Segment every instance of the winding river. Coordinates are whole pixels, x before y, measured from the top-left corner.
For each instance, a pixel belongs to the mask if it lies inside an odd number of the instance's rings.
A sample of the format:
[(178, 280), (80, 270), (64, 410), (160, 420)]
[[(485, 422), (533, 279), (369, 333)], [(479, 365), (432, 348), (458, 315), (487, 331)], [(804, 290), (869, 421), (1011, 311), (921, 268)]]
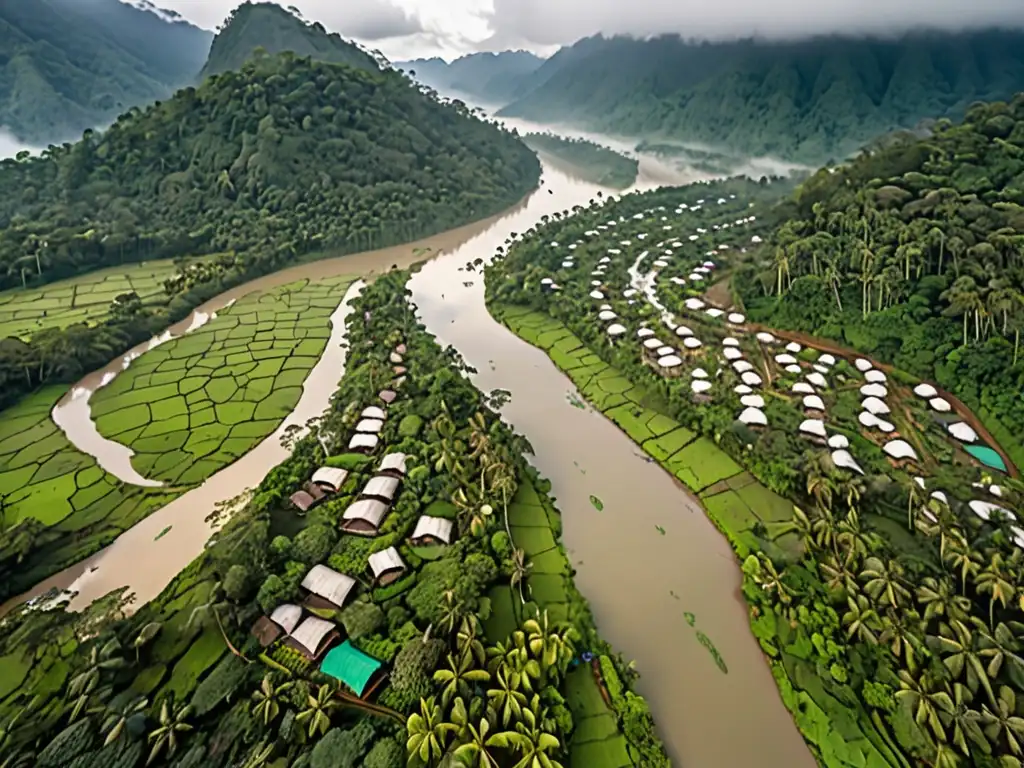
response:
[[(747, 765), (810, 767), (816, 765), (779, 697), (769, 669), (749, 628), (738, 565), (728, 544), (703, 514), (700, 505), (599, 413), (571, 406), (566, 395), (575, 389), (542, 352), (524, 343), (491, 318), (484, 307), (482, 275), (459, 270), (474, 258), (488, 259), (512, 232), (524, 232), (544, 215), (587, 203), (600, 189), (546, 166), (542, 186), (523, 203), (501, 216), (410, 245), (301, 265), (239, 287), (196, 310), (208, 314), (247, 293), (297, 280), (347, 274), (364, 276), (424, 259), (424, 247), (436, 254), (409, 283), (423, 322), (443, 343), (454, 345), (477, 371), (476, 382), (482, 389), (504, 388), (513, 394), (502, 415), (536, 447), (535, 464), (551, 481), (565, 520), (564, 535), (581, 592), (588, 597), (604, 637), (638, 665), (641, 691), (648, 698), (669, 752), (677, 764), (702, 768)], [(120, 536), (110, 547), (44, 582), (17, 601), (59, 586), (79, 592), (70, 605), (75, 609), (112, 590), (127, 585), (141, 603), (152, 598), (201, 551), (213, 529), (205, 519), (214, 508), (257, 484), (287, 454), (279, 439), (287, 425), (302, 424), (323, 412), (344, 366), (344, 324), (358, 282), (351, 287), (334, 314), (329, 346), (305, 383), (299, 405), (279, 429), (248, 454)], [(64, 410), (62, 426), (76, 445), (95, 454), (109, 470), (130, 471), (130, 454), (115, 456), (91, 438), (87, 394), (125, 367), (120, 359), (75, 385), (87, 407)], [(683, 614), (689, 611), (728, 664), (728, 674), (721, 673)], [(662, 179), (642, 173), (638, 187), (654, 186)], [(591, 494), (605, 502), (601, 513), (590, 504)], [(157, 534), (170, 524), (171, 529), (156, 541)]]

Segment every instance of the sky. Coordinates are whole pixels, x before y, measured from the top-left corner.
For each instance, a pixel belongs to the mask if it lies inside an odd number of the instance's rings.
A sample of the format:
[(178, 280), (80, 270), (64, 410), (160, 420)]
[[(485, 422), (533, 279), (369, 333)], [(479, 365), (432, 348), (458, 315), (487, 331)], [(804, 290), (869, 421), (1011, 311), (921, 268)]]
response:
[[(546, 56), (562, 45), (596, 33), (646, 35), (675, 32), (687, 37), (717, 39), (756, 35), (771, 38), (789, 38), (833, 32), (889, 34), (925, 24), (942, 29), (976, 28), (997, 25), (1024, 27), (1024, 0), (713, 0), (467, 0), (294, 0), (293, 4), (308, 19), (383, 52), (391, 61), (438, 55), (449, 59), (471, 51), (525, 48)], [(239, 0), (154, 0), (157, 5), (175, 10), (201, 27), (215, 28)]]

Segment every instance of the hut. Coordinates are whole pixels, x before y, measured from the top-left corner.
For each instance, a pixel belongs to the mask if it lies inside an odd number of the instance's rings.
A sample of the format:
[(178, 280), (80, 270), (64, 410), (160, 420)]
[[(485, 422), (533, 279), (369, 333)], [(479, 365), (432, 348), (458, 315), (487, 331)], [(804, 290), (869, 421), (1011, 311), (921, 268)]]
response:
[(361, 415), (360, 413), (361, 418), (370, 419), (378, 419), (382, 421), (386, 419), (387, 415), (385, 410), (377, 406), (368, 406), (362, 410)]
[(997, 512), (1002, 515), (1016, 521), (1015, 514), (1001, 506), (988, 501), (978, 500), (973, 500), (967, 503), (972, 512), (982, 519), (987, 521), (991, 519), (992, 513)]
[(1004, 473), (1008, 471), (1007, 467), (1003, 459), (999, 453), (990, 447), (985, 445), (968, 445), (964, 447), (966, 452), (979, 461), (989, 467)]
[(598, 319), (603, 322), (607, 322), (616, 319), (617, 317), (616, 313), (610, 310), (604, 310), (598, 313)]
[(845, 436), (840, 434), (836, 434), (829, 437), (827, 442), (829, 447), (835, 449), (841, 449), (848, 448), (850, 444), (848, 438)]
[(350, 640), (345, 640), (342, 644), (330, 649), (324, 657), (320, 665), (321, 672), (340, 681), (358, 697), (363, 698), (370, 696), (383, 680), (382, 662), (364, 653), (351, 644)]
[(726, 313), (722, 310), (714, 307), (710, 307), (705, 310), (705, 314), (711, 317), (716, 319), (720, 317)]
[(382, 475), (378, 475), (369, 480), (363, 489), (360, 495), (360, 499), (378, 499), (388, 504), (392, 503), (398, 490), (400, 483), (400, 479), (390, 476)]
[(776, 342), (775, 338), (772, 334), (765, 332), (757, 332), (756, 337), (757, 341), (763, 344), (772, 344)]
[(322, 489), (331, 493), (337, 493), (343, 486), (349, 474), (347, 470), (339, 468), (325, 466), (316, 470), (311, 478), (311, 482)]
[(792, 390), (794, 393), (803, 395), (810, 394), (816, 394), (814, 389), (808, 382), (797, 382), (792, 385)]
[(743, 383), (753, 387), (756, 386), (760, 386), (763, 382), (762, 377), (758, 374), (752, 371), (747, 371), (741, 374), (741, 379)]
[(354, 430), (358, 433), (371, 434), (378, 435), (383, 427), (383, 420), (367, 418), (363, 418), (356, 425)]
[(742, 423), (752, 427), (760, 427), (769, 425), (767, 419), (763, 411), (755, 407), (747, 407), (738, 415), (738, 420)]
[(699, 379), (693, 379), (690, 386), (693, 394), (699, 398), (707, 399), (705, 393), (712, 389), (713, 385), (710, 381)]
[(433, 516), (423, 515), (418, 520), (411, 538), (411, 542), (417, 545), (450, 544), (452, 536), (453, 524), (451, 520)]
[(914, 393), (921, 398), (929, 399), (938, 396), (938, 391), (934, 386), (923, 382), (914, 387)]
[(828, 388), (828, 382), (822, 374), (817, 372), (812, 372), (807, 374), (806, 379), (813, 385), (819, 388)]
[(271, 613), (269, 618), (283, 630), (284, 634), (291, 634), (299, 624), (301, 620), (303, 612), (300, 606), (293, 604), (283, 604), (276, 607)]
[(694, 336), (690, 336), (683, 339), (683, 346), (688, 352), (693, 353), (702, 347), (702, 342)]
[(683, 361), (678, 355), (673, 354), (669, 354), (659, 358), (656, 363), (666, 375), (677, 375), (679, 367), (682, 365)]
[(642, 345), (646, 351), (653, 353), (657, 349), (663, 345), (663, 342), (653, 336), (643, 340)]
[(622, 324), (614, 323), (609, 325), (606, 331), (607, 335), (611, 337), (619, 336), (626, 333), (627, 329)]
[(863, 358), (859, 358), (854, 361), (854, 364), (858, 371), (863, 373), (868, 371), (873, 368), (873, 364), (870, 360)]
[(409, 370), (404, 366), (399, 365), (392, 368), (392, 373), (396, 376), (402, 376), (406, 374)]
[(374, 553), (369, 556), (368, 564), (376, 584), (380, 586), (386, 586), (399, 578), (406, 568), (396, 548), (392, 546), (388, 548)]
[(737, 360), (732, 363), (732, 366), (735, 371), (741, 375), (754, 370), (754, 366), (749, 362), (745, 360)]
[(339, 633), (335, 624), (315, 616), (307, 616), (296, 629), (285, 638), (284, 643), (314, 661), (318, 660), (340, 637)]
[(887, 377), (884, 372), (877, 370), (867, 370), (864, 374), (865, 379), (870, 383), (883, 383), (887, 381)]
[(733, 312), (728, 314), (727, 321), (732, 324), (741, 324), (745, 322), (745, 316), (742, 314)]
[(948, 401), (940, 397), (934, 397), (929, 400), (929, 406), (937, 412), (943, 413), (947, 413), (951, 411), (951, 406)]
[(378, 468), (378, 474), (400, 478), (405, 476), (407, 455), (403, 453), (396, 452), (385, 455)]
[(826, 440), (827, 435), (823, 421), (819, 419), (805, 419), (799, 426), (800, 433), (810, 438), (815, 442), (824, 444)]
[(695, 311), (699, 311), (705, 307), (705, 303), (699, 299), (695, 298), (689, 298), (685, 300), (684, 305), (688, 310)]
[(733, 390), (736, 393), (742, 395), (748, 395), (752, 393), (753, 389), (747, 385), (743, 384), (739, 384), (734, 387)]
[(389, 360), (392, 364), (397, 365), (403, 363), (404, 358), (396, 352), (392, 352), (389, 356)]
[(831, 456), (832, 460), (836, 467), (852, 470), (862, 475), (864, 474), (862, 469), (852, 456), (848, 450), (843, 449), (833, 450)]
[(351, 451), (357, 451), (369, 453), (376, 449), (379, 442), (379, 438), (377, 434), (356, 433), (350, 440), (347, 448)]
[(741, 396), (740, 401), (744, 407), (761, 409), (764, 408), (765, 404), (764, 398), (760, 395), (756, 394), (749, 394)]
[(251, 634), (258, 642), (263, 649), (273, 644), (283, 634), (283, 630), (280, 626), (267, 616), (261, 616), (254, 624), (250, 630)]
[(360, 499), (349, 506), (343, 514), (342, 530), (349, 533), (365, 536), (376, 536), (381, 523), (388, 512), (389, 506), (380, 500), (374, 499)]
[(312, 567), (302, 581), (300, 587), (308, 593), (303, 605), (310, 608), (337, 610), (341, 609), (351, 594), (356, 584), (355, 580), (349, 576), (340, 573), (322, 564), (317, 564)]
[(379, 392), (378, 397), (381, 401), (388, 405), (392, 403), (397, 397), (397, 393), (390, 389), (386, 389)]
[(723, 347), (740, 347), (739, 341), (733, 337), (727, 337), (722, 341)]
[(735, 347), (725, 347), (723, 350), (723, 355), (727, 361), (734, 361), (742, 358), (743, 354), (741, 350)]
[(870, 384), (866, 384), (860, 387), (860, 394), (866, 397), (883, 398), (887, 397), (887, 388), (880, 384), (872, 383)]
[(659, 358), (675, 354), (675, 351), (673, 347), (666, 345), (658, 347), (655, 351), (655, 353)]
[(825, 405), (821, 397), (815, 394), (811, 395), (805, 395), (803, 398), (803, 406), (806, 412), (825, 412)]
[(862, 409), (876, 416), (890, 414), (891, 410), (885, 402), (876, 397), (867, 397), (862, 402)]
[(911, 461), (915, 461), (919, 458), (911, 445), (902, 439), (895, 439), (885, 443), (882, 447), (883, 451), (898, 465)]
[(833, 366), (836, 362), (836, 358), (832, 355), (828, 353), (823, 353), (818, 357), (818, 362), (824, 365), (829, 367)]
[(290, 501), (295, 508), (300, 512), (304, 514), (317, 504), (324, 499), (326, 495), (322, 489), (314, 483), (306, 483), (303, 488), (290, 496)]
[(800, 352), (802, 348), (800, 344), (795, 342), (789, 342), (785, 347), (786, 351), (791, 353), (796, 354)]
[(397, 389), (401, 388), (407, 379), (406, 375), (402, 375), (395, 379), (392, 383), (392, 387), (397, 390)]
[(775, 355), (775, 360), (778, 364), (783, 365), (788, 365), (797, 364), (798, 360), (792, 355), (787, 353), (783, 353)]
[(643, 339), (650, 337), (655, 335), (655, 331), (649, 328), (639, 328), (636, 334), (638, 338)]
[(793, 375), (798, 375), (802, 373), (802, 370), (800, 366), (796, 364), (785, 365), (784, 371)]
[(948, 425), (947, 429), (950, 434), (958, 440), (965, 443), (973, 443), (977, 441), (978, 437), (976, 431), (964, 422), (955, 422)]
[(693, 337), (694, 335), (693, 331), (688, 327), (684, 325), (678, 325), (674, 330), (675, 334), (680, 337)]
[(395, 348), (395, 352), (401, 355), (405, 355), (407, 352), (407, 346), (403, 343), (399, 343)]

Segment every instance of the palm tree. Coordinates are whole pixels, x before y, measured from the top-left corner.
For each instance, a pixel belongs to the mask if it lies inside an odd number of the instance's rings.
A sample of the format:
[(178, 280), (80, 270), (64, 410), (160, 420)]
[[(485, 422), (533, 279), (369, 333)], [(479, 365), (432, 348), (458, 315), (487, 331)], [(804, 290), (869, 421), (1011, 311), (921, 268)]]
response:
[(438, 760), (444, 755), (449, 737), (457, 730), (457, 726), (451, 723), (444, 722), (442, 707), (436, 704), (434, 697), (420, 700), (420, 711), (411, 715), (407, 721), (406, 728), (408, 734), (407, 751), (410, 756), (415, 756), (425, 765), (430, 765), (433, 760)]
[(161, 753), (166, 752), (169, 757), (174, 755), (178, 747), (179, 734), (191, 731), (193, 727), (185, 721), (192, 710), (188, 704), (173, 709), (168, 700), (164, 699), (161, 705), (157, 727), (149, 734), (148, 739), (153, 744), (146, 763), (148, 765), (154, 762)]
[(980, 653), (977, 637), (962, 623), (942, 624), (938, 637), (929, 637), (929, 644), (943, 657), (942, 662), (954, 680), (964, 679), (971, 692), (976, 693), (979, 687), (984, 689), (990, 702), (994, 704), (995, 700), (984, 660)]
[(914, 610), (904, 611), (893, 610), (886, 613), (881, 620), (883, 629), (879, 638), (881, 643), (888, 645), (894, 656), (898, 659), (902, 657), (908, 670), (912, 672), (917, 668), (917, 653), (921, 650), (922, 642), (918, 632), (921, 625), (919, 614)]
[(433, 677), (434, 681), (443, 685), (441, 701), (443, 706), (447, 707), (451, 700), (456, 696), (460, 696), (468, 698), (472, 696), (474, 686), (479, 683), (484, 683), (490, 680), (490, 673), (485, 670), (473, 668), (473, 657), (464, 654), (457, 657), (450, 653), (447, 656), (447, 668), (435, 670)]
[(984, 727), (984, 732), (990, 742), (997, 745), (1005, 744), (1013, 755), (1022, 755), (1024, 742), (1024, 719), (1016, 715), (1016, 696), (1013, 689), (1006, 685), (1000, 686), (998, 699), (990, 709), (987, 704), (983, 704), (981, 716)]
[(988, 593), (990, 597), (989, 601), (990, 627), (994, 627), (994, 605), (999, 602), (1005, 610), (1009, 601), (1015, 594), (1015, 590), (1012, 577), (1005, 565), (1001, 554), (997, 552), (992, 554), (988, 565), (983, 568), (976, 578), (975, 585), (978, 595)]
[(980, 656), (988, 660), (986, 671), (989, 677), (993, 679), (997, 678), (1000, 672), (1005, 666), (1011, 679), (1018, 685), (1024, 676), (1024, 659), (1019, 654), (1020, 644), (1009, 627), (1004, 623), (1000, 622), (991, 633), (980, 627), (978, 628)]
[(910, 596), (910, 592), (904, 584), (903, 579), (903, 569), (896, 561), (888, 560), (884, 562), (879, 557), (869, 557), (865, 562), (860, 578), (865, 582), (864, 589), (875, 600), (883, 599), (893, 607), (898, 609)]
[(826, 586), (831, 590), (844, 589), (847, 596), (854, 595), (859, 592), (860, 588), (856, 578), (856, 572), (853, 568), (851, 561), (852, 553), (842, 556), (830, 552), (825, 558), (818, 563), (819, 569), (825, 579)]
[(463, 699), (457, 698), (453, 706), (450, 718), (459, 728), (459, 739), (462, 743), (450, 754), (458, 763), (466, 768), (497, 768), (498, 763), (491, 749), (508, 749), (513, 745), (516, 734), (510, 731), (497, 731), (491, 734), (492, 722), (486, 717), (473, 718), (467, 711)]
[(108, 712), (101, 726), (101, 731), (107, 734), (103, 745), (106, 746), (117, 740), (125, 731), (130, 721), (140, 716), (148, 705), (148, 699), (142, 695), (123, 703), (120, 707), (108, 708)]
[(520, 719), (527, 702), (527, 698), (519, 688), (518, 680), (514, 679), (505, 665), (500, 665), (495, 678), (496, 687), (488, 690), (487, 695), (494, 707), (496, 712), (501, 716), (501, 721), (504, 726), (508, 726), (511, 721)]
[(116, 654), (121, 650), (119, 643), (115, 640), (111, 640), (101, 647), (96, 645), (92, 647), (84, 669), (79, 672), (71, 678), (68, 684), (68, 696), (76, 698), (69, 720), (74, 721), (82, 711), (89, 699), (96, 691), (105, 674), (122, 668), (126, 665), (124, 658)]
[(331, 715), (341, 704), (333, 698), (334, 691), (328, 683), (318, 686), (316, 697), (311, 694), (307, 694), (307, 706), (294, 718), (299, 725), (308, 723), (307, 732), (310, 738), (314, 737), (318, 732), (322, 735), (328, 731), (331, 725)]
[(990, 746), (984, 735), (980, 726), (981, 714), (969, 706), (972, 702), (973, 696), (967, 688), (958, 682), (953, 684), (953, 697), (954, 711), (946, 716), (946, 726), (952, 726), (950, 741), (966, 756), (970, 757), (972, 745), (979, 748), (987, 754), (991, 752)]
[(525, 604), (525, 598), (523, 592), (523, 584), (534, 564), (526, 561), (525, 549), (517, 548), (513, 550), (511, 559), (512, 572), (510, 582), (510, 586), (514, 588), (518, 587), (518, 591), (520, 596), (521, 604)]
[(553, 735), (543, 730), (540, 724), (544, 718), (528, 708), (523, 708), (522, 721), (516, 724), (518, 734), (514, 742), (517, 750), (522, 757), (512, 768), (563, 768), (561, 763), (549, 756), (547, 752), (557, 752), (561, 747), (559, 740)]
[(880, 543), (876, 534), (862, 529), (859, 518), (859, 512), (852, 507), (846, 517), (840, 521), (837, 527), (836, 542), (839, 547), (848, 553), (849, 556), (865, 557), (868, 552), (879, 548)]
[(968, 342), (968, 318), (973, 314), (975, 318), (975, 333), (976, 341), (980, 334), (980, 314), (984, 307), (974, 279), (966, 274), (958, 277), (951, 287), (942, 293), (940, 297), (949, 303), (949, 307), (945, 310), (944, 314), (963, 317), (963, 345), (966, 346)]
[(955, 709), (950, 695), (935, 676), (927, 672), (917, 678), (905, 669), (898, 672), (900, 689), (895, 694), (897, 700), (907, 699), (915, 713), (915, 722), (920, 726), (930, 728), (936, 740), (940, 743), (946, 742), (946, 736), (942, 721), (942, 716), (947, 716), (953, 713)]
[(268, 673), (263, 678), (259, 687), (253, 694), (252, 698), (256, 703), (253, 709), (253, 715), (262, 721), (265, 726), (269, 726), (277, 717), (280, 711), (280, 698), (294, 686), (294, 681), (289, 681), (275, 687)]
[(961, 593), (966, 594), (967, 585), (981, 569), (982, 565), (981, 556), (969, 545), (961, 533), (958, 537), (952, 538), (947, 548), (948, 553), (945, 561), (956, 570), (961, 580)]
[(967, 619), (971, 605), (970, 600), (956, 593), (955, 586), (949, 579), (944, 577), (937, 580), (932, 577), (924, 577), (916, 591), (917, 601), (924, 606), (924, 618), (926, 622), (936, 618), (946, 618), (953, 622), (962, 622)]
[(872, 645), (878, 644), (879, 640), (877, 632), (882, 628), (879, 616), (874, 607), (866, 597), (858, 594), (855, 598), (851, 596), (847, 598), (848, 609), (842, 617), (842, 624), (847, 628), (847, 636)]
[(481, 629), (479, 618), (473, 614), (468, 614), (462, 618), (459, 630), (456, 636), (456, 649), (463, 655), (475, 660), (478, 666), (484, 666), (486, 658), (486, 654), (483, 644), (480, 639)]

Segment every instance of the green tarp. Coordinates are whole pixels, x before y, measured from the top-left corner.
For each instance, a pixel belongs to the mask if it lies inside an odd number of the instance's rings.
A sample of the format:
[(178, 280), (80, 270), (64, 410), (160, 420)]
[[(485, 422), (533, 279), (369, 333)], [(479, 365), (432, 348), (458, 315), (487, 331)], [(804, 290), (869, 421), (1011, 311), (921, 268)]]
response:
[(987, 446), (975, 446), (965, 446), (966, 451), (974, 457), (986, 465), (1002, 472), (1007, 472), (1007, 468), (1001, 456), (993, 449)]
[(363, 653), (347, 640), (329, 651), (325, 656), (320, 667), (322, 672), (341, 681), (359, 696), (362, 696), (371, 677), (381, 667), (381, 662)]

